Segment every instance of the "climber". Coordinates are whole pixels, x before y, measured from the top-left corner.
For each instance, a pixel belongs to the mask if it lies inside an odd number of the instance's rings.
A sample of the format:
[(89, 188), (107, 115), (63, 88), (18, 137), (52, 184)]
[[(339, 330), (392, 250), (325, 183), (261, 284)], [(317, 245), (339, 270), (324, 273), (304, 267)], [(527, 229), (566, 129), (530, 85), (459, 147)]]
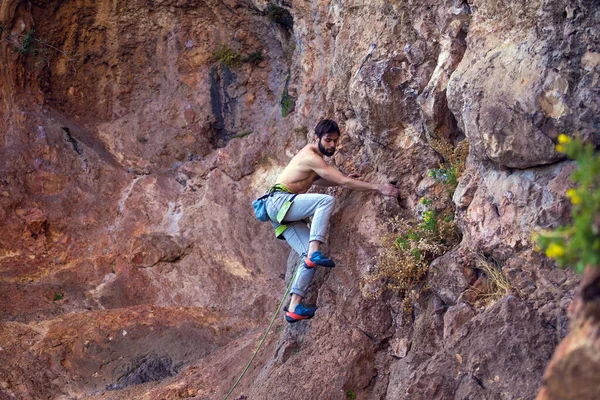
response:
[[(266, 209), (279, 239), (283, 236), (288, 243), (302, 258), (296, 277), (292, 285), (290, 305), (285, 309), (287, 322), (293, 323), (303, 319), (311, 319), (314, 315), (317, 307), (305, 305), (301, 303), (311, 282), (317, 266), (332, 268), (336, 264), (321, 253), (320, 247), (324, 240), (329, 218), (333, 209), (335, 198), (326, 194), (306, 193), (313, 184), (321, 186), (342, 186), (347, 189), (376, 191), (385, 196), (398, 197), (398, 191), (395, 186), (388, 184), (377, 184), (357, 180), (358, 176), (354, 174), (347, 176), (325, 163), (323, 156), (333, 157), (341, 133), (335, 121), (325, 119), (319, 122), (315, 129), (315, 143), (309, 143), (294, 156), (278, 178), (276, 183), (270, 190), (271, 195), (267, 198)], [(312, 217), (309, 230), (306, 221), (308, 217)]]

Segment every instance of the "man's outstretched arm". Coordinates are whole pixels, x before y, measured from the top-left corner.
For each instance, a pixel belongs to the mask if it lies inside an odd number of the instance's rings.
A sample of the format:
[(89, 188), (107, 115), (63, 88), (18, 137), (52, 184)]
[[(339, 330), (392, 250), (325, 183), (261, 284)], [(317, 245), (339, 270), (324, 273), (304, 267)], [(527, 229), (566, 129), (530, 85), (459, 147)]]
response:
[[(317, 178), (313, 183), (314, 185), (326, 187), (336, 186), (340, 186), (339, 185), (333, 182), (328, 181), (322, 178)], [(352, 173), (353, 174), (348, 174), (347, 177), (354, 179), (356, 179), (360, 177), (360, 175)]]
[[(377, 191), (383, 195), (397, 197), (399, 192), (395, 186), (387, 184), (379, 184), (357, 180), (343, 174), (336, 169), (330, 166), (321, 158), (310, 159), (309, 166), (314, 172), (318, 174), (323, 182), (329, 183), (329, 186), (342, 186), (342, 187), (354, 190), (364, 190)], [(318, 184), (316, 180), (314, 184)]]

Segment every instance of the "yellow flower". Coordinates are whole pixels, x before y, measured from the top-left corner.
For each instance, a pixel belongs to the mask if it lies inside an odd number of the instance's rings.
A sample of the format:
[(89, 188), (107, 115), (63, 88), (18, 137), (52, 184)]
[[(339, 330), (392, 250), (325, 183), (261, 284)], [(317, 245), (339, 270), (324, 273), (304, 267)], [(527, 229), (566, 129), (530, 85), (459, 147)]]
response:
[(554, 243), (551, 243), (548, 247), (546, 251), (546, 253), (547, 257), (552, 258), (559, 258), (563, 256), (565, 252), (563, 247), (558, 244)]
[(559, 145), (555, 145), (557, 146), (555, 147), (558, 152), (563, 152), (564, 154), (565, 150), (565, 149), (563, 145), (561, 144), (557, 144)]
[(578, 194), (576, 190), (577, 189), (570, 188), (572, 189), (568, 189), (566, 193), (567, 197), (571, 199), (572, 204), (580, 204), (582, 200), (580, 196)]
[(580, 204), (582, 201), (581, 197), (577, 195), (576, 195), (571, 198), (571, 203), (575, 205), (578, 204)]
[(567, 144), (571, 142), (572, 140), (570, 137), (564, 134), (560, 134), (558, 137), (558, 142), (561, 144)]

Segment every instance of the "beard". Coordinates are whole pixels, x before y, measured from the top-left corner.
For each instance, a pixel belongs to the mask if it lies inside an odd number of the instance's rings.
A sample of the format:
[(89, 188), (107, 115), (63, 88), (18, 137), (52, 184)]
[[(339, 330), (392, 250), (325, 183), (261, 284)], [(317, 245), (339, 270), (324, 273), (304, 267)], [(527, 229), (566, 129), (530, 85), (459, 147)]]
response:
[(324, 146), (322, 146), (321, 141), (320, 139), (318, 142), (318, 148), (321, 153), (326, 156), (331, 157), (335, 152), (335, 147), (333, 150), (329, 151), (326, 150)]

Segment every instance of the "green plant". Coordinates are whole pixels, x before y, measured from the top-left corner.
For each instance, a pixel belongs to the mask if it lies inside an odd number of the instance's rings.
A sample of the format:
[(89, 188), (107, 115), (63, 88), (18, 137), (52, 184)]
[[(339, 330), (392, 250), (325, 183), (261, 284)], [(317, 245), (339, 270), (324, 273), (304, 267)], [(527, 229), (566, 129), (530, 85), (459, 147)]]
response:
[(441, 156), (443, 160), (440, 164), (440, 168), (430, 170), (429, 175), (437, 182), (446, 185), (448, 194), (452, 196), (458, 184), (458, 179), (464, 171), (466, 158), (468, 154), (469, 148), (467, 139), (463, 140), (454, 146), (449, 141), (445, 140), (432, 139), (429, 143), (436, 152)]
[(242, 138), (247, 136), (254, 132), (252, 131), (245, 131), (245, 132), (238, 134), (232, 136), (232, 139), (238, 138)]
[(25, 36), (21, 45), (20, 52), (22, 54), (26, 53), (31, 51), (34, 39), (34, 32), (36, 32), (32, 29), (27, 32)]
[[(66, 57), (68, 62), (73, 63), (74, 59), (73, 55), (49, 44), (46, 39), (37, 39), (35, 36), (35, 32), (33, 29), (24, 34), (9, 34), (7, 38), (3, 39), (3, 41), (14, 44), (13, 52), (17, 52), (23, 55), (33, 54), (36, 60), (36, 66), (44, 64), (49, 65), (50, 59), (50, 50), (53, 50)], [(0, 35), (3, 31), (3, 26), (0, 25)]]
[(32, 51), (32, 46), (35, 39), (34, 36), (35, 31), (32, 29), (27, 32), (23, 37), (23, 39), (19, 46), (16, 46), (16, 50), (21, 54), (26, 54)]
[(437, 181), (435, 182), (441, 182), (446, 184), (456, 189), (458, 182), (458, 173), (455, 166), (450, 166), (450, 169), (439, 168), (441, 169), (434, 169), (429, 171), (429, 175)]
[(278, 24), (288, 29), (293, 29), (293, 18), (289, 11), (282, 7), (273, 3), (269, 3), (265, 9), (265, 13), (268, 19), (273, 22)]
[(422, 222), (418, 226), (425, 231), (434, 232), (432, 233), (437, 233), (439, 229), (438, 225), (439, 223), (437, 213), (435, 210), (425, 210), (422, 215)]
[(293, 109), (294, 105), (293, 99), (289, 96), (288, 89), (289, 82), (290, 78), (290, 74), (288, 71), (288, 74), (282, 95), (280, 105), (281, 103), (281, 114), (283, 118), (287, 117)]
[(248, 63), (256, 66), (260, 64), (264, 59), (264, 56), (263, 56), (261, 51), (258, 51), (251, 53), (246, 57), (242, 60), (246, 63)]
[(64, 294), (59, 293), (55, 293), (54, 296), (53, 301), (57, 301), (62, 300), (64, 296), (62, 295)]
[(428, 199), (424, 197), (420, 199), (420, 203), (426, 206), (431, 206), (433, 203), (434, 202), (430, 199)]
[(282, 95), (281, 104), (281, 109), (282, 117), (286, 117), (292, 111), (293, 103), (292, 99), (289, 95), (286, 89)]
[(534, 238), (545, 252), (548, 257), (556, 260), (559, 266), (570, 266), (575, 268), (577, 272), (582, 272), (586, 266), (600, 267), (600, 159), (592, 144), (584, 145), (580, 139), (573, 139), (561, 133), (558, 138), (557, 150), (566, 153), (568, 157), (576, 161), (577, 169), (571, 174), (571, 179), (574, 183), (574, 187), (567, 190), (566, 194), (572, 203), (570, 223), (551, 231), (545, 231), (534, 234)]
[(346, 398), (352, 400), (356, 399), (356, 395), (353, 390), (350, 389), (346, 391)]
[(238, 65), (242, 62), (242, 57), (228, 46), (226, 45), (220, 45), (217, 49), (213, 55), (217, 62), (219, 62), (224, 65), (230, 68), (234, 67)]

